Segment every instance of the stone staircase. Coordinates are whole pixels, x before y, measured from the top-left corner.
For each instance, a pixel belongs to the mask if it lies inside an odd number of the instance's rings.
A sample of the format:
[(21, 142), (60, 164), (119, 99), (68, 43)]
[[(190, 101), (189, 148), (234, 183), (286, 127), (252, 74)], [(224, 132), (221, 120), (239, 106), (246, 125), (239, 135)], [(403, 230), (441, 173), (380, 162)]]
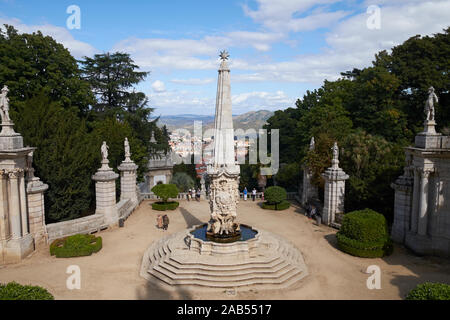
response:
[(185, 240), (188, 235), (188, 230), (161, 239), (153, 243), (145, 253), (140, 274), (150, 282), (160, 286), (164, 284), (172, 288), (181, 286), (193, 289), (224, 289), (237, 288), (245, 290), (253, 288), (266, 289), (279, 289), (288, 288), (296, 284), (308, 274), (307, 269), (301, 254), (297, 248), (279, 236), (260, 230), (260, 239), (257, 247), (248, 255), (233, 254), (217, 256), (201, 254), (190, 250)]

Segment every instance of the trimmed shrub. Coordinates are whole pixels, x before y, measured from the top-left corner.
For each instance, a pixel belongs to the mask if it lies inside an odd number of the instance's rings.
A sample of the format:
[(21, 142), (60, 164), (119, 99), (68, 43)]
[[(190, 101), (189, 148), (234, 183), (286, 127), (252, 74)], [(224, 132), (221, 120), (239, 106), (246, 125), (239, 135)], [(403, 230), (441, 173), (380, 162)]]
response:
[(179, 191), (176, 185), (174, 184), (159, 184), (155, 186), (150, 190), (163, 200), (164, 203), (167, 203), (169, 198), (176, 198), (178, 195)]
[(46, 289), (38, 286), (25, 285), (21, 285), (15, 282), (11, 282), (7, 284), (0, 284), (0, 300), (54, 300), (53, 295), (49, 293)]
[(152, 203), (152, 209), (160, 211), (173, 210), (174, 210), (179, 207), (179, 202), (173, 201), (175, 202), (158, 202)]
[(337, 234), (338, 246), (340, 250), (349, 254), (360, 257), (371, 258), (381, 257), (392, 254), (393, 249), (393, 245), (387, 230), (387, 223), (384, 216), (370, 209), (364, 209), (366, 210), (355, 211), (344, 215), (340, 230)]
[(79, 234), (75, 235), (53, 241), (50, 247), (50, 254), (54, 255), (58, 258), (66, 258), (84, 256), (89, 256), (93, 253), (100, 251), (102, 247), (102, 237), (96, 237), (93, 235)]
[(262, 204), (262, 208), (264, 209), (271, 210), (275, 210), (279, 211), (288, 209), (289, 208), (291, 204), (290, 202), (285, 200), (280, 203), (276, 204), (271, 204), (267, 202), (265, 202)]
[(408, 300), (450, 300), (450, 285), (442, 283), (436, 283), (426, 282), (419, 285), (415, 288), (411, 290), (408, 294), (406, 298)]
[(279, 204), (283, 202), (287, 199), (287, 194), (285, 189), (281, 187), (277, 186), (271, 186), (266, 189), (264, 193), (264, 198), (268, 205), (269, 204)]

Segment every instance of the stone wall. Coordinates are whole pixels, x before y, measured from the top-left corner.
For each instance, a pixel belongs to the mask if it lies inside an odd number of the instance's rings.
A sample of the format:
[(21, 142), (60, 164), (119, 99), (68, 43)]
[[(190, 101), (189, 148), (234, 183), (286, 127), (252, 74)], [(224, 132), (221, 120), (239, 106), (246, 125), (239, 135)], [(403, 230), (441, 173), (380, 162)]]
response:
[(104, 215), (100, 214), (96, 214), (68, 221), (49, 224), (46, 225), (47, 232), (48, 236), (48, 241), (50, 242), (57, 239), (77, 234), (87, 234), (99, 231), (108, 227), (105, 221)]

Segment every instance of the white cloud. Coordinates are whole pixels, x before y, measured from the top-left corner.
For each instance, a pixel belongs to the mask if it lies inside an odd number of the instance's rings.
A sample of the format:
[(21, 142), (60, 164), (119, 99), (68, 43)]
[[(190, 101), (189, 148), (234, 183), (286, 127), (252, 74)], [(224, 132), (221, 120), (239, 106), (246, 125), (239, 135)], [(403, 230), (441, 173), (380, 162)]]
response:
[[(340, 0), (279, 0), (275, 1), (271, 0), (257, 0), (258, 8), (255, 10), (250, 9), (247, 5), (243, 5), (244, 12), (256, 22), (259, 23), (272, 30), (281, 31), (292, 31), (296, 32), (303, 31), (314, 30), (318, 28), (327, 27), (335, 23), (340, 19), (346, 16), (349, 13), (342, 11), (326, 12), (327, 5), (342, 1)], [(304, 17), (295, 17), (303, 14), (310, 9), (314, 9), (312, 13)]]
[(37, 25), (29, 25), (25, 24), (18, 19), (0, 18), (0, 24), (3, 29), (3, 25), (6, 24), (14, 26), (20, 33), (31, 33), (39, 31), (43, 32), (41, 33), (52, 37), (58, 42), (64, 45), (71, 53), (75, 58), (79, 59), (85, 56), (91, 56), (99, 51), (89, 44), (75, 39), (67, 28), (60, 27), (49, 24)]
[(166, 90), (164, 82), (160, 81), (161, 80), (157, 80), (153, 82), (151, 86), (154, 92), (159, 93), (165, 92)]
[(169, 81), (176, 84), (198, 86), (209, 84), (214, 82), (215, 79), (211, 78), (201, 79), (196, 78), (193, 78), (189, 79), (173, 79)]
[(280, 90), (275, 92), (257, 91), (238, 94), (232, 96), (233, 113), (244, 113), (250, 111), (254, 111), (263, 109), (266, 110), (276, 110), (280, 109), (285, 108), (292, 105), (296, 100), (287, 96), (285, 92)]
[[(248, 64), (247, 69), (251, 73), (234, 76), (234, 80), (240, 82), (270, 81), (279, 82), (300, 82), (320, 85), (324, 79), (333, 80), (337, 79), (343, 71), (349, 70), (355, 67), (360, 68), (369, 66), (376, 53), (382, 50), (388, 50), (417, 34), (428, 35), (440, 32), (450, 25), (449, 19), (450, 15), (450, 1), (439, 1), (396, 0), (392, 2), (387, 0), (385, 5), (381, 7), (381, 30), (371, 30), (367, 28), (366, 22), (369, 15), (365, 12), (351, 17), (341, 22), (326, 35), (326, 40), (328, 47), (321, 52), (316, 54), (300, 55), (289, 61), (270, 63), (260, 63)], [(372, 2), (368, 0), (367, 5)]]

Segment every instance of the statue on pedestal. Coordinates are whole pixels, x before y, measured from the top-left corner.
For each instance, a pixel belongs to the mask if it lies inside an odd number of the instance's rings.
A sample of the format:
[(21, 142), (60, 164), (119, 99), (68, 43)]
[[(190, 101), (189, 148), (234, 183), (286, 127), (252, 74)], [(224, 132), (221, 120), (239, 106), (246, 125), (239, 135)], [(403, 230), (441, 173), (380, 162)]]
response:
[(104, 160), (108, 160), (108, 151), (109, 147), (107, 145), (105, 141), (103, 141), (103, 143), (101, 147), (101, 152), (103, 161)]
[(1, 91), (0, 98), (0, 112), (2, 123), (7, 123), (11, 122), (9, 115), (9, 100), (7, 96), (9, 91), (8, 87), (5, 85)]
[(124, 145), (125, 152), (125, 156), (126, 160), (130, 160), (131, 154), (130, 150), (130, 146), (127, 138), (125, 138)]
[(435, 93), (435, 89), (432, 87), (430, 87), (428, 91), (429, 95), (425, 105), (426, 122), (427, 121), (434, 121), (435, 113), (434, 102), (438, 103), (438, 98), (436, 94)]

